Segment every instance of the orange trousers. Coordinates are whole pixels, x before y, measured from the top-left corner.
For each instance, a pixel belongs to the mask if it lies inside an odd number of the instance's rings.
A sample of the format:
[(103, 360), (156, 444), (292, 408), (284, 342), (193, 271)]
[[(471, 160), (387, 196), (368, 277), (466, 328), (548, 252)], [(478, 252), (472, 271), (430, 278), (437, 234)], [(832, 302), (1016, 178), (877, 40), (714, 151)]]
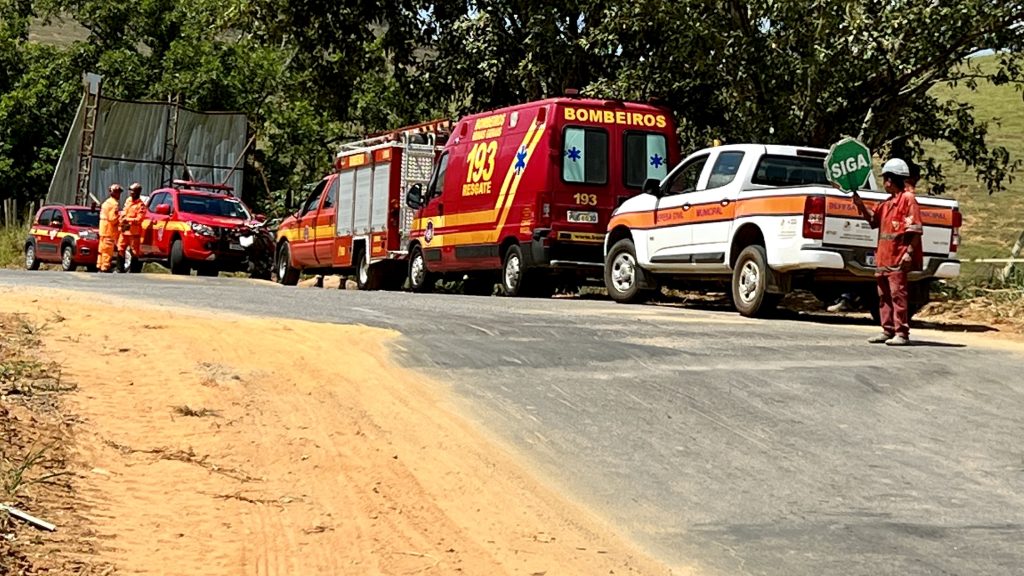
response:
[(123, 256), (127, 248), (131, 247), (133, 257), (137, 258), (141, 253), (141, 236), (137, 235), (123, 234), (120, 235), (117, 244), (117, 250), (118, 254)]
[(116, 249), (116, 242), (114, 237), (104, 236), (100, 236), (98, 251), (99, 249), (97, 266), (99, 270), (103, 272), (109, 271), (113, 265), (113, 260)]

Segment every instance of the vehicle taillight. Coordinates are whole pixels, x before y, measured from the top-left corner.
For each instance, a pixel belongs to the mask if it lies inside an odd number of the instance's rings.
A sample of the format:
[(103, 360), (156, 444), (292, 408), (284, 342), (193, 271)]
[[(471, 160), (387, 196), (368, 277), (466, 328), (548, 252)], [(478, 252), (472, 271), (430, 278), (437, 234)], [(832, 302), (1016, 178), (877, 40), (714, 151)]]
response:
[(957, 253), (960, 245), (960, 229), (962, 225), (962, 215), (958, 208), (954, 208), (952, 214), (952, 227), (949, 252), (952, 253)]
[(809, 239), (823, 239), (825, 227), (825, 214), (826, 200), (825, 196), (814, 195), (816, 196), (808, 196), (805, 201), (803, 228), (803, 237)]

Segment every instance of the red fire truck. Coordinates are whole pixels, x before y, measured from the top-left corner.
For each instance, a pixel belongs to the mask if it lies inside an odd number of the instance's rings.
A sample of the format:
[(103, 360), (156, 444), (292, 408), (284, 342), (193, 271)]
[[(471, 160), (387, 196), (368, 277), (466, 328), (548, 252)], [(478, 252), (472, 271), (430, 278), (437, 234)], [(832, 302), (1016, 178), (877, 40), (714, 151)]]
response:
[(669, 112), (656, 106), (618, 101), (561, 97), (528, 103), (465, 117), (456, 123), (428, 182), (415, 184), (406, 195), (406, 206), (416, 210), (408, 240), (400, 249), (408, 254), (408, 277), (413, 291), (430, 291), (440, 276), (463, 277), (466, 293), (490, 294), (498, 281), (507, 295), (548, 296), (559, 279), (602, 277), (604, 233), (613, 210), (622, 202), (640, 192), (647, 178), (661, 179), (678, 160), (674, 123)]
[(277, 232), (275, 265), (279, 283), (295, 285), (301, 273), (355, 275), (360, 289), (399, 289), (405, 283), (406, 269), (405, 258), (414, 211), (401, 203), (402, 191), (416, 184), (426, 184), (450, 123), (446, 121), (433, 121), (342, 146), (335, 160), (335, 170), (318, 183), (297, 211), (282, 222)]

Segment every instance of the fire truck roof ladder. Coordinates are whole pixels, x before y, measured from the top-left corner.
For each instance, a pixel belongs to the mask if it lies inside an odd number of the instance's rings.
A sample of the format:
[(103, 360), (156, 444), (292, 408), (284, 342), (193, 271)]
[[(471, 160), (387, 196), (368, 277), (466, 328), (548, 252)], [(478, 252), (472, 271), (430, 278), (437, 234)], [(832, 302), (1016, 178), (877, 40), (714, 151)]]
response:
[(393, 143), (410, 143), (415, 136), (426, 135), (428, 142), (423, 143), (433, 145), (438, 135), (447, 135), (451, 128), (451, 122), (447, 120), (433, 120), (428, 122), (406, 127), (383, 133), (372, 135), (362, 140), (348, 143), (341, 145), (338, 156), (342, 156), (351, 151), (356, 151), (378, 145)]
[[(83, 126), (78, 161), (78, 168), (75, 205), (83, 205), (92, 196), (89, 190), (95, 140), (96, 127), (101, 84), (101, 78), (98, 74), (87, 73), (82, 76), (85, 93), (83, 103)], [(93, 196), (92, 201), (99, 203), (98, 199)]]

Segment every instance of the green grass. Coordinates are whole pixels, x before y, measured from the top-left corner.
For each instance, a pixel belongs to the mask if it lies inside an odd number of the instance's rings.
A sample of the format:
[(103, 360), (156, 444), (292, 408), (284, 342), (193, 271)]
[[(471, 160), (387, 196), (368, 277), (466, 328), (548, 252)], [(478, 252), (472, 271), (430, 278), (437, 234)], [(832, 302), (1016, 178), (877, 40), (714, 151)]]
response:
[(24, 264), (24, 254), (23, 249), (24, 243), (27, 233), (27, 227), (0, 228), (0, 268), (5, 268), (22, 267)]
[[(963, 260), (979, 258), (1007, 258), (1015, 242), (1024, 230), (1024, 170), (1020, 171), (1004, 190), (990, 195), (984, 185), (976, 180), (973, 171), (963, 169), (948, 158), (950, 147), (944, 144), (935, 144), (928, 150), (943, 161), (948, 187), (946, 195), (959, 200), (964, 218), (960, 256)], [(962, 84), (955, 88), (944, 86), (934, 88), (933, 93), (941, 98), (953, 97), (974, 105), (976, 121), (989, 124), (988, 142), (990, 147), (1003, 146), (1008, 150), (1012, 160), (1024, 158), (1024, 98), (1012, 85), (996, 86), (989, 83), (981, 83), (974, 92)], [(983, 280), (997, 273), (1002, 265), (964, 263), (964, 281)], [(980, 58), (981, 66), (989, 68), (995, 66), (995, 57)]]

